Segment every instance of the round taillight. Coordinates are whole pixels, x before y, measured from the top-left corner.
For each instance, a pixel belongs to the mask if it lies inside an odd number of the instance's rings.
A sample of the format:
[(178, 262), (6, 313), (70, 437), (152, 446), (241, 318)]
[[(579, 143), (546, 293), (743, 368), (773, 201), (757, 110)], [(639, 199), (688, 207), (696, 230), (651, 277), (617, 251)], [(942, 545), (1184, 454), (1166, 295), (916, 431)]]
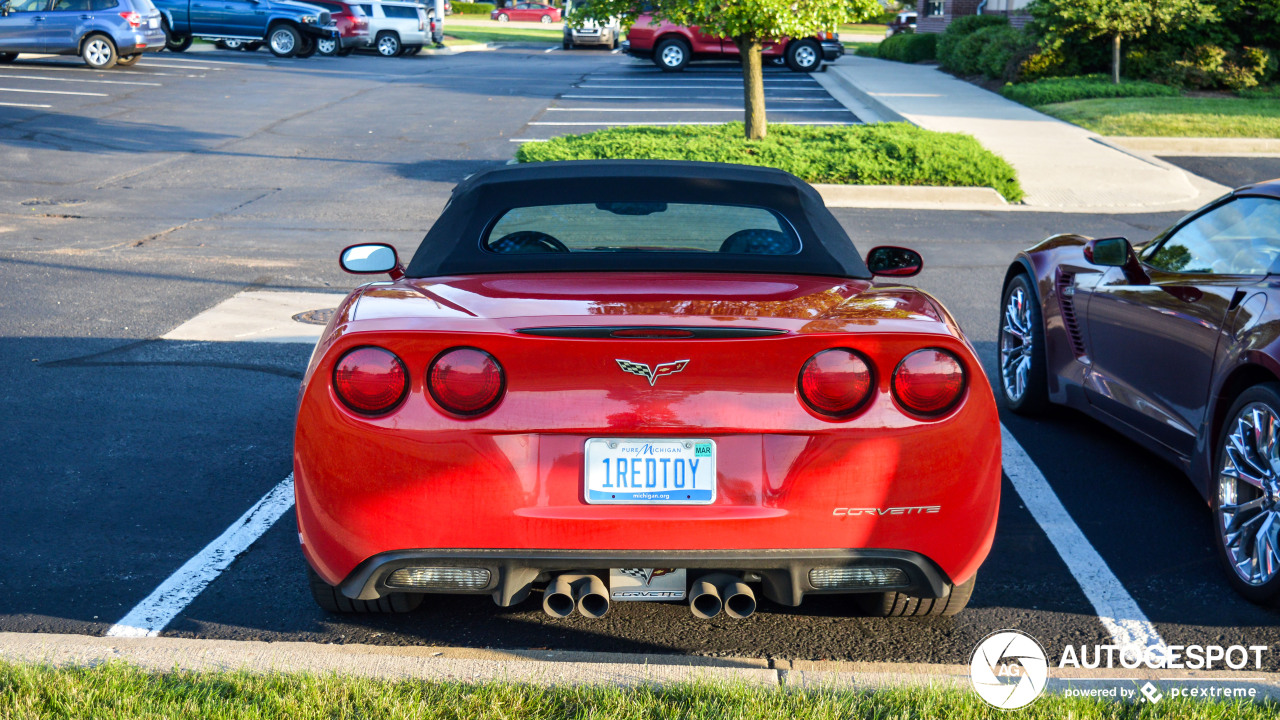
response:
[(835, 417), (849, 415), (861, 407), (870, 398), (874, 383), (874, 377), (869, 363), (852, 350), (837, 348), (819, 352), (807, 361), (800, 372), (799, 389), (802, 398), (811, 409), (820, 414)]
[(943, 414), (955, 406), (963, 394), (966, 383), (965, 370), (957, 357), (949, 351), (935, 348), (927, 348), (910, 353), (899, 364), (894, 373), (892, 387), (895, 398), (904, 409), (917, 415), (932, 416)]
[(493, 356), (479, 349), (465, 347), (450, 349), (440, 354), (431, 364), (428, 370), (428, 389), (435, 401), (446, 411), (460, 415), (476, 415), (491, 409), (500, 399), (505, 389), (505, 378), (502, 368)]
[(333, 386), (338, 397), (347, 407), (360, 414), (377, 415), (389, 411), (400, 403), (408, 390), (408, 374), (402, 361), (393, 353), (382, 348), (366, 346), (354, 349), (345, 354), (336, 365), (333, 374)]

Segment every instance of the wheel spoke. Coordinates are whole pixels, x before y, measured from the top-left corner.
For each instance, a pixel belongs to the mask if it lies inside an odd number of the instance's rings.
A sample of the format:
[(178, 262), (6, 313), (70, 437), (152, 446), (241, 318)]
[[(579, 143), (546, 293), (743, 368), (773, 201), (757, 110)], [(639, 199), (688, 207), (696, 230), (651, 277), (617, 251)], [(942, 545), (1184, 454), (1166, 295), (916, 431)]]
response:
[[(1225, 513), (1236, 513), (1247, 512), (1259, 509), (1264, 505), (1266, 497), (1260, 497), (1244, 503), (1236, 504), (1224, 504), (1220, 505), (1220, 509)], [(1234, 523), (1235, 518), (1231, 519)]]

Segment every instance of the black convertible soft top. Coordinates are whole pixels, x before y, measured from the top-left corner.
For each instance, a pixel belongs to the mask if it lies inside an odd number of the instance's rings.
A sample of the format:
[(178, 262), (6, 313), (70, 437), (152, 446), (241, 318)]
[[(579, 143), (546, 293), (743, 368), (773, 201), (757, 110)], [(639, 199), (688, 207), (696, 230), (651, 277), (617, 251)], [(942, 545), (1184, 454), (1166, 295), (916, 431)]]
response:
[[(740, 165), (680, 161), (604, 160), (537, 163), (507, 166), (477, 173), (457, 185), (444, 211), (428, 233), (406, 269), (409, 277), (522, 272), (577, 271), (663, 271), (795, 274), (864, 278), (871, 276), (851, 240), (812, 187), (789, 173), (774, 169)], [(644, 252), (500, 254), (486, 250), (482, 242), (489, 228), (512, 208), (571, 203), (621, 203), (625, 202), (656, 202), (753, 206), (772, 210), (789, 221), (801, 239), (801, 251), (788, 255), (760, 255), (696, 252)]]

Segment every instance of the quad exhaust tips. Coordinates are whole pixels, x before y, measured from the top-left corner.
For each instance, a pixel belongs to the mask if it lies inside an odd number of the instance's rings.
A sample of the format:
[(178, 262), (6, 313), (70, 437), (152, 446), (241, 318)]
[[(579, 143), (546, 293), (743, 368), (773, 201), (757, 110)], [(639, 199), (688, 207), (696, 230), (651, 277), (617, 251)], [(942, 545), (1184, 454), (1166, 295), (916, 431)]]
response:
[(691, 613), (696, 617), (702, 619), (710, 619), (716, 617), (722, 610), (730, 617), (736, 619), (744, 619), (753, 614), (757, 606), (754, 594), (750, 587), (738, 577), (726, 574), (718, 573), (701, 577), (693, 583), (689, 596)]
[(544, 592), (543, 603), (544, 612), (553, 618), (562, 619), (571, 615), (575, 609), (585, 617), (596, 619), (603, 617), (609, 611), (610, 601), (605, 585), (595, 574), (562, 574), (555, 577)]

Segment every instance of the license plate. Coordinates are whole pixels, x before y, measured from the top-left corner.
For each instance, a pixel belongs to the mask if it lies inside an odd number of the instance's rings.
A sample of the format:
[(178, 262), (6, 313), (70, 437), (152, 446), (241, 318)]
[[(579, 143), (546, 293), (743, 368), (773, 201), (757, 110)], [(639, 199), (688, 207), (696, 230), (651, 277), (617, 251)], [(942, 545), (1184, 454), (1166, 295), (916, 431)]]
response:
[(158, 18), (153, 18), (149, 20), (148, 27), (152, 29), (156, 29), (160, 27), (160, 22)]
[(686, 570), (666, 568), (614, 568), (609, 571), (610, 598), (615, 601), (678, 601), (686, 599)]
[(585, 443), (585, 501), (590, 504), (711, 504), (716, 498), (716, 445), (712, 439), (661, 439), (590, 438)]

